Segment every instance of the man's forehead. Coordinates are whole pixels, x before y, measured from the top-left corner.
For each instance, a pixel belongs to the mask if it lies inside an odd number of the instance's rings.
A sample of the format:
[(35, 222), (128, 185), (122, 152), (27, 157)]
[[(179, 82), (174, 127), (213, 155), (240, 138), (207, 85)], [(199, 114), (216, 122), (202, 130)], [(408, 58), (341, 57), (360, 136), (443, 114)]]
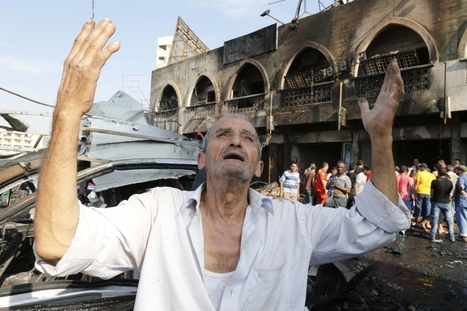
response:
[(251, 132), (257, 135), (256, 130), (251, 123), (246, 120), (239, 118), (231, 117), (229, 118), (225, 118), (218, 121), (213, 125), (213, 130), (216, 131), (220, 129), (227, 129), (247, 131)]

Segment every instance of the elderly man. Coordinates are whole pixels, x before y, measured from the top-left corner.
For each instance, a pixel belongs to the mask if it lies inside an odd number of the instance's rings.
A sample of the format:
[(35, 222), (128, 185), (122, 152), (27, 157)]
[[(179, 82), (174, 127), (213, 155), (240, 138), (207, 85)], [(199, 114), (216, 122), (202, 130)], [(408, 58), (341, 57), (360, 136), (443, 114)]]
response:
[(80, 272), (108, 279), (126, 270), (138, 269), (141, 273), (134, 310), (304, 310), (308, 264), (322, 264), (347, 258), (375, 249), (393, 241), (398, 232), (409, 227), (408, 211), (396, 191), (391, 148), (393, 119), (403, 92), (403, 83), (396, 60), (389, 65), (380, 95), (371, 111), (366, 100), (359, 100), (363, 123), (372, 140), (373, 178), (351, 209), (329, 209), (318, 206), (312, 208), (295, 201), (266, 197), (250, 189), (249, 184), (253, 176), (260, 176), (263, 166), (260, 155), (261, 143), (254, 127), (244, 118), (230, 115), (220, 119), (209, 129), (198, 157), (199, 169), (206, 169), (207, 181), (194, 191), (183, 191), (173, 188), (156, 188), (145, 194), (135, 195), (115, 208), (97, 209), (81, 206), (76, 197), (76, 140), (82, 115), (91, 108), (100, 71), (107, 59), (119, 49), (120, 43), (105, 44), (116, 28), (108, 18), (96, 25), (92, 20), (87, 21), (77, 38), (66, 61), (54, 115), (52, 136), (40, 177), (35, 225), (37, 267), (48, 274), (63, 275)]

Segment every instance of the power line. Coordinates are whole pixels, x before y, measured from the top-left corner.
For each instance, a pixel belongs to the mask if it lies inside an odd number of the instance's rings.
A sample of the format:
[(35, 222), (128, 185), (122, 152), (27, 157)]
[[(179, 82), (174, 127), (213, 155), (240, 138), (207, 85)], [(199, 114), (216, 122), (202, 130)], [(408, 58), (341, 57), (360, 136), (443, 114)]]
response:
[(55, 108), (55, 106), (48, 104), (37, 101), (27, 97), (11, 91), (0, 87), (0, 90), (11, 94), (32, 102), (37, 104), (53, 108)]

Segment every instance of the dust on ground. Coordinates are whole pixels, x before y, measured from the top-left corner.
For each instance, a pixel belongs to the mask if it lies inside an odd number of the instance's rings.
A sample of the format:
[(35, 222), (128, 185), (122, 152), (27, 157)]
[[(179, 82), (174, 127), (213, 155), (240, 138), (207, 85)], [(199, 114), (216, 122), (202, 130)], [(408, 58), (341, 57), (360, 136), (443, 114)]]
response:
[(406, 231), (405, 235), (400, 234), (393, 243), (385, 247), (343, 262), (350, 269), (356, 273), (361, 272), (353, 281), (352, 285), (346, 284), (347, 288), (339, 288), (339, 295), (328, 295), (328, 301), (320, 307), (314, 307), (310, 310), (324, 311), (329, 310), (391, 310), (398, 311), (402, 310), (419, 311), (467, 311), (467, 243), (462, 241), (450, 242), (447, 235), (442, 238), (442, 243), (434, 243), (429, 240), (427, 234), (421, 229), (415, 227)]

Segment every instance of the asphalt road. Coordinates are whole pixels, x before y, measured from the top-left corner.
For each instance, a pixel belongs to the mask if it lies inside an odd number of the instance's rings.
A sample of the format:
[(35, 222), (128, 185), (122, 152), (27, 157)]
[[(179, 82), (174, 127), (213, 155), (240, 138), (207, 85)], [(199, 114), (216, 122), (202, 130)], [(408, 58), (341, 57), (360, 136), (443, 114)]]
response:
[[(382, 306), (367, 309), (372, 310), (451, 311), (460, 311), (467, 310), (467, 243), (462, 241), (450, 242), (447, 236), (442, 238), (443, 243), (432, 243), (422, 229), (414, 228), (407, 231), (405, 235), (399, 235), (395, 242), (383, 248), (347, 261), (347, 266), (360, 269), (372, 264), (376, 276), (383, 284), (373, 292), (374, 296), (385, 294), (388, 300), (394, 299), (397, 303), (397, 307), (389, 308), (390, 302), (386, 308)], [(391, 304), (395, 306), (396, 302)]]

